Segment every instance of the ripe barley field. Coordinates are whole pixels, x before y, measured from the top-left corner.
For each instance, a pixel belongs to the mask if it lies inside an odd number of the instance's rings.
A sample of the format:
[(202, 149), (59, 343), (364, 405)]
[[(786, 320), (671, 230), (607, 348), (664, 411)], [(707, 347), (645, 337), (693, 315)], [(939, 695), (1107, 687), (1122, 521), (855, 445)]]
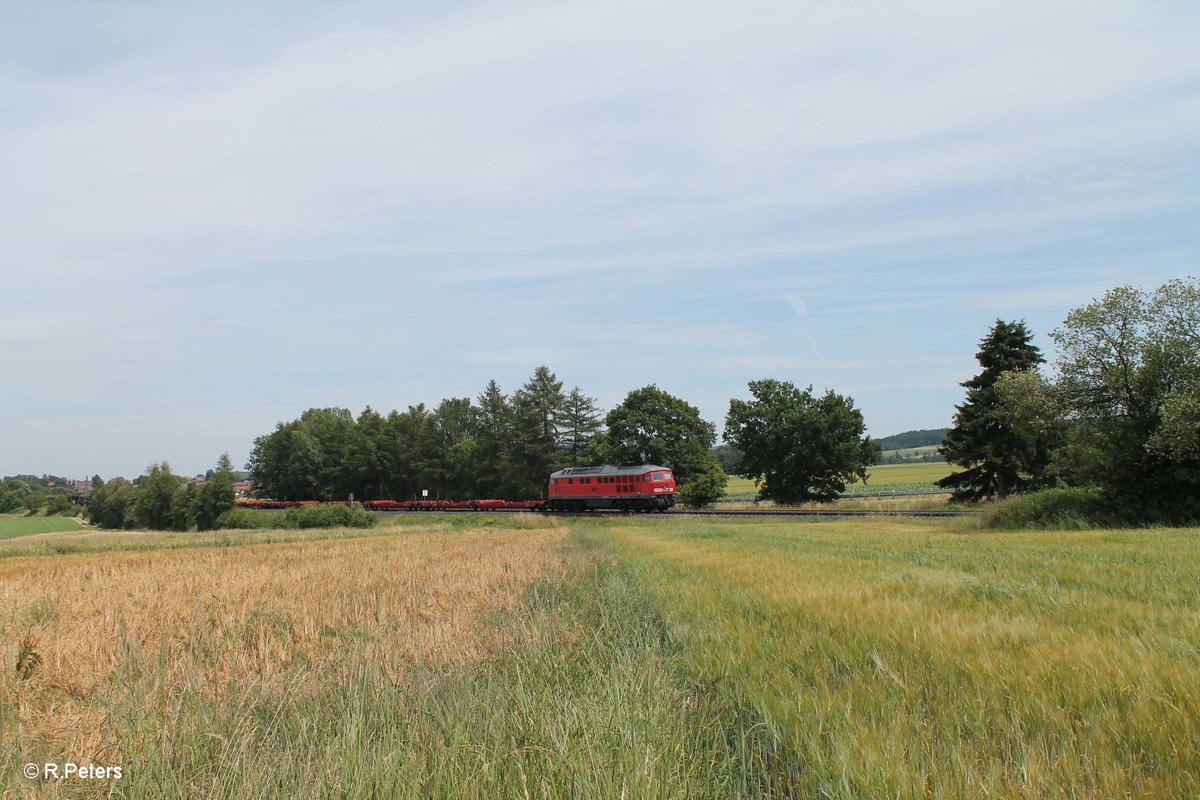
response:
[(367, 531), (285, 531), (237, 534), (76, 534), (0, 545), (0, 751), (3, 764), (67, 760), (124, 766), (121, 779), (86, 782), (25, 781), (11, 770), (0, 778), (0, 795), (57, 797), (850, 798), (1196, 797), (1200, 784), (1200, 530), (983, 533), (958, 522), (559, 518), (420, 515)]
[[(393, 532), (391, 536), (141, 551), (103, 550), (46, 557), (13, 557), (0, 560), (0, 632), (4, 669), (0, 683), (6, 755), (38, 763), (69, 758), (81, 763), (118, 764), (150, 760), (164, 767), (185, 763), (197, 738), (237, 732), (206, 729), (205, 716), (224, 702), (253, 693), (292, 703), (317, 696), (359, 669), (382, 683), (400, 682), (411, 669), (429, 670), (479, 661), (498, 644), (487, 615), (509, 611), (521, 602), (526, 584), (550, 579), (563, 566), (555, 548), (567, 531), (542, 526), (532, 530), (494, 530), (452, 536), (443, 531)], [(237, 724), (260, 725), (270, 720), (258, 712)], [(213, 790), (215, 786), (187, 782), (188, 789)], [(115, 543), (134, 541), (127, 534), (115, 538)], [(314, 719), (312, 725), (332, 724), (337, 721)]]

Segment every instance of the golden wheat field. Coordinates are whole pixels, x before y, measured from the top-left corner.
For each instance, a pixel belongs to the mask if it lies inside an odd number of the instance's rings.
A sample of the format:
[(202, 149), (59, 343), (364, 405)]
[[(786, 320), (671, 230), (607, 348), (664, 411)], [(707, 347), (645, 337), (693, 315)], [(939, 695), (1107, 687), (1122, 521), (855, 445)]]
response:
[(560, 566), (556, 545), (566, 532), (560, 529), (416, 532), (356, 539), (140, 552), (103, 552), (0, 559), (0, 631), (5, 669), (0, 674), (0, 706), (5, 706), (4, 750), (35, 762), (69, 758), (100, 763), (121, 764), (117, 731), (123, 714), (169, 714), (174, 698), (184, 691), (217, 695), (229, 687), (286, 681), (288, 694), (303, 694), (308, 684), (329, 680), (352, 664), (366, 659), (385, 677), (403, 673), (410, 665), (471, 661), (487, 654), (491, 642), (479, 620), (489, 612), (517, 604), (526, 582), (553, 575)]
[[(0, 796), (156, 798), (627, 798), (1031, 798), (1197, 798), (1200, 721), (1200, 540), (1197, 529), (994, 532), (974, 521), (729, 519), (432, 515), (392, 519), (376, 529), (144, 535), (88, 532), (0, 545), (0, 758), (11, 767), (0, 780)], [(66, 760), (125, 768), (120, 778), (90, 782), (21, 777), (19, 768)]]

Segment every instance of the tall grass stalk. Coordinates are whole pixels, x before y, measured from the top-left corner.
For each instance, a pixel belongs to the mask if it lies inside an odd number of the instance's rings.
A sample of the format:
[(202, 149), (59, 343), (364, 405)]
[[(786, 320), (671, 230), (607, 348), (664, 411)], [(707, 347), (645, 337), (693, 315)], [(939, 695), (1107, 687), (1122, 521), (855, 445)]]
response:
[[(99, 759), (118, 759), (126, 768), (123, 779), (92, 788), (54, 787), (65, 793), (100, 791), (119, 797), (713, 798), (770, 796), (798, 766), (787, 766), (772, 729), (732, 698), (689, 680), (677, 646), (651, 600), (643, 567), (622, 568), (601, 552), (566, 548), (559, 553), (559, 568), (526, 577), (519, 602), (486, 610), (471, 622), (446, 622), (453, 609), (424, 605), (443, 621), (438, 627), (414, 629), (397, 616), (404, 606), (366, 590), (393, 567), (351, 579), (344, 553), (379, 560), (407, 546), (416, 558), (432, 558), (429, 546), (461, 548), (446, 556), (444, 578), (421, 580), (453, 588), (484, 568), (492, 583), (529, 567), (503, 552), (470, 561), (472, 548), (518, 547), (520, 542), (553, 534), (539, 525), (526, 530), (421, 532), (389, 542), (374, 537), (239, 548), (225, 553), (108, 554), (108, 560), (128, 560), (149, 575), (163, 575), (182, 558), (242, 560), (262, 566), (224, 575), (229, 594), (193, 617), (168, 619), (158, 640), (142, 631), (116, 630), (121, 646), (98, 663), (113, 665), (82, 705), (102, 715), (92, 722), (115, 729), (115, 740)], [(269, 580), (269, 572), (295, 569), (315, 547), (330, 565), (322, 600), (310, 604), (289, 598), (281, 607), (249, 584)], [(10, 756), (25, 759), (39, 746), (38, 758), (63, 757), (28, 739), (8, 743)], [(325, 620), (316, 648), (297, 634)], [(227, 664), (234, 679), (213, 682), (214, 664)], [(57, 691), (53, 685), (19, 687), (8, 683), (4, 691)], [(421, 591), (423, 584), (403, 581), (389, 590)], [(246, 598), (242, 610), (225, 617), (237, 597)], [(394, 610), (380, 618), (372, 610), (378, 602)], [(40, 559), (30, 559), (31, 569), (56, 569)], [(419, 647), (404, 647), (415, 629)]]
[(599, 525), (592, 537), (610, 544), (626, 563), (641, 565), (697, 679), (711, 685), (715, 694), (757, 709), (801, 768), (787, 777), (798, 797), (1200, 797), (1200, 537), (1195, 530), (1109, 531), (1062, 534), (977, 534), (958, 526), (888, 521), (808, 524), (680, 521)]

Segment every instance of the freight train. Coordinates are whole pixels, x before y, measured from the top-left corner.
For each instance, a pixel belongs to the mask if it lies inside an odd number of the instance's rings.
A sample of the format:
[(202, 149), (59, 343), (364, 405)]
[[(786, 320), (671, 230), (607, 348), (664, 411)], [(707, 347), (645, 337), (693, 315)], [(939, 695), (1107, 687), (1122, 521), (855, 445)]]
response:
[(672, 471), (666, 467), (644, 464), (635, 466), (618, 466), (608, 465), (566, 468), (551, 474), (546, 505), (549, 510), (577, 511), (611, 509), (629, 511), (666, 511), (676, 503), (676, 484)]
[[(453, 501), (424, 499), (404, 501), (386, 500), (371, 500), (361, 503), (365, 509), (376, 511), (546, 511), (576, 511), (613, 510), (647, 512), (668, 511), (676, 503), (676, 484), (673, 473), (668, 467), (644, 464), (623, 466), (605, 465), (566, 468), (550, 474), (546, 499), (516, 501), (495, 499)], [(236, 500), (235, 507), (262, 509), (282, 509), (300, 506), (320, 504), (320, 501)], [(349, 501), (332, 501), (324, 504), (350, 505)]]

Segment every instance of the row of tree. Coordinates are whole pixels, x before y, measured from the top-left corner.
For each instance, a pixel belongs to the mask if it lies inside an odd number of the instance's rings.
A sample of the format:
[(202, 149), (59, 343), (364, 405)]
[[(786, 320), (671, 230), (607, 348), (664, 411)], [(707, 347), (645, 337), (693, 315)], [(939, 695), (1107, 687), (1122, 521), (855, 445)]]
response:
[(6, 514), (20, 512), (32, 513), (44, 512), (51, 515), (74, 515), (81, 511), (80, 507), (73, 503), (71, 490), (66, 479), (53, 476), (16, 475), (0, 478), (0, 513)]
[[(760, 498), (786, 503), (833, 498), (880, 459), (880, 445), (866, 436), (862, 415), (849, 397), (770, 379), (749, 382), (750, 399), (731, 399), (720, 448), (713, 424), (702, 419), (696, 407), (652, 385), (635, 390), (605, 416), (577, 386), (568, 392), (545, 365), (510, 396), (492, 380), (476, 398), (450, 398), (430, 410), (422, 404), (384, 415), (368, 407), (357, 417), (342, 408), (312, 409), (255, 440), (247, 468), (257, 495), (282, 499), (409, 498), (427, 490), (440, 499), (542, 497), (550, 471), (584, 463), (660, 463), (675, 470), (683, 502), (697, 507), (722, 496), (729, 473), (755, 478)], [(1200, 518), (1200, 282), (1173, 280), (1151, 293), (1124, 286), (1075, 311), (1051, 335), (1060, 353), (1049, 374), (1041, 372), (1044, 359), (1025, 323), (998, 320), (979, 346), (980, 373), (963, 384), (968, 393), (940, 450), (947, 459), (964, 467), (940, 482), (959, 498), (983, 499), (1054, 486), (1096, 486), (1124, 516), (1141, 520)], [(232, 504), (234, 471), (225, 455), (201, 487), (174, 476), (164, 461), (133, 482), (97, 480), (88, 507), (93, 521), (108, 527), (207, 528)], [(21, 487), (11, 488), (0, 499), (11, 505)]]
[(218, 517), (233, 506), (235, 498), (234, 483), (238, 476), (227, 453), (221, 456), (214, 470), (210, 470), (204, 483), (199, 483), (173, 474), (168, 463), (152, 464), (145, 473), (132, 482), (123, 478), (115, 478), (106, 482), (96, 475), (87, 503), (87, 516), (92, 523), (107, 528), (138, 528), (156, 530), (209, 530), (214, 527)]
[(543, 490), (549, 470), (556, 465), (575, 464), (592, 449), (600, 424), (595, 401), (576, 388), (567, 394), (549, 368), (539, 367), (529, 381), (512, 395), (506, 395), (492, 380), (474, 402), (469, 398), (449, 398), (430, 410), (423, 403), (384, 415), (369, 407), (356, 418), (347, 408), (308, 409), (296, 420), (278, 424), (273, 432), (255, 439), (247, 467), (257, 495), (282, 499), (358, 499), (411, 498), (428, 489), (432, 496), (453, 499), (476, 497), (533, 497)]
[(782, 501), (831, 497), (860, 475), (878, 455), (878, 447), (864, 436), (863, 418), (850, 399), (829, 392), (819, 397), (785, 382), (767, 380), (750, 382), (751, 401), (732, 400), (725, 427), (729, 447), (717, 452), (737, 463), (724, 466), (714, 451), (716, 427), (702, 418), (697, 408), (653, 385), (631, 391), (622, 402), (602, 417), (595, 400), (576, 387), (566, 393), (554, 373), (542, 365), (521, 388), (508, 395), (492, 380), (476, 398), (450, 398), (430, 410), (421, 404), (385, 416), (368, 407), (356, 419), (347, 408), (312, 409), (255, 440), (247, 467), (256, 495), (281, 499), (368, 499), (420, 497), (423, 490), (440, 499), (543, 497), (549, 474), (559, 468), (586, 463), (663, 464), (675, 470), (682, 502), (694, 506), (709, 504), (722, 496), (729, 470), (759, 478), (762, 497)]
[(1050, 371), (1043, 373), (1044, 359), (1025, 323), (998, 320), (982, 342), (977, 357), (983, 370), (964, 385), (968, 393), (942, 448), (947, 459), (965, 467), (941, 482), (961, 498), (980, 499), (1054, 486), (1095, 487), (1123, 517), (1142, 521), (1195, 519), (1200, 516), (1200, 280), (1172, 280), (1150, 293), (1128, 285), (1112, 289), (1101, 298), (1069, 313), (1061, 327), (1050, 333), (1059, 353)]

